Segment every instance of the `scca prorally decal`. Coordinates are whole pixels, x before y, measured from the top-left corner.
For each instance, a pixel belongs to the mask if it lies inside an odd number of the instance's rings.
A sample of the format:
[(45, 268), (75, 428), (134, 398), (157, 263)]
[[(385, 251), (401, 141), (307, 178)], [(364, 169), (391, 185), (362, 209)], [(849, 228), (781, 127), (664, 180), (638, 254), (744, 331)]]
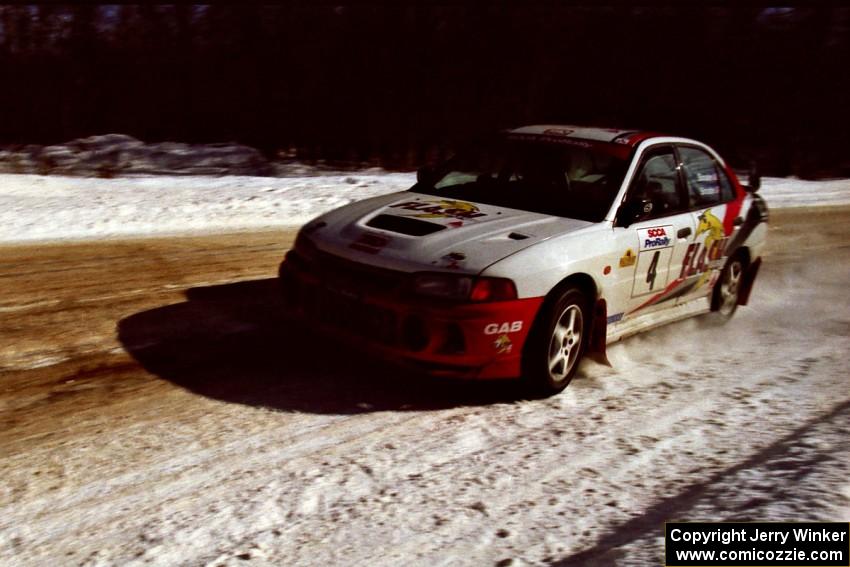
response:
[(486, 325), (484, 329), (484, 334), (487, 335), (504, 334), (518, 332), (522, 330), (523, 324), (522, 320), (499, 323), (491, 323)]
[(652, 250), (670, 247), (674, 244), (671, 236), (672, 226), (666, 226), (652, 227), (644, 229), (639, 229), (638, 233), (640, 241), (640, 250)]
[(503, 334), (496, 339), (493, 344), (497, 354), (509, 354), (512, 350), (512, 342), (507, 334)]
[(452, 218), (464, 220), (487, 216), (486, 213), (482, 213), (476, 205), (464, 201), (444, 200), (436, 201), (414, 201), (395, 204), (390, 206), (392, 208), (398, 208), (419, 212), (413, 216), (419, 218)]

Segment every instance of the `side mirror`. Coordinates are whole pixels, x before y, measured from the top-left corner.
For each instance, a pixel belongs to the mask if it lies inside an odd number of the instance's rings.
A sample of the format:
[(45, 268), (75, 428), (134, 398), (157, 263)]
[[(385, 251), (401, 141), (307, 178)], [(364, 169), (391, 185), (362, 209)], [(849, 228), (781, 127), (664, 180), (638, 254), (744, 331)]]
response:
[(749, 191), (754, 193), (758, 191), (760, 187), (761, 183), (761, 177), (757, 166), (754, 161), (750, 166), (748, 178), (748, 182), (747, 186)]
[(641, 220), (647, 217), (652, 213), (653, 207), (651, 200), (645, 199), (636, 199), (623, 203), (617, 213), (617, 221), (620, 226), (626, 228), (632, 224)]

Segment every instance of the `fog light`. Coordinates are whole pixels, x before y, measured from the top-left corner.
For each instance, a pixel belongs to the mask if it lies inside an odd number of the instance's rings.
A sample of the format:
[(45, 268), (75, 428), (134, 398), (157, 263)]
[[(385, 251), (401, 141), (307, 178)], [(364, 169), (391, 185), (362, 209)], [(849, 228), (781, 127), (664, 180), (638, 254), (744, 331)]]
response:
[(440, 353), (445, 354), (462, 354), (466, 351), (465, 344), (465, 340), (463, 332), (460, 326), (454, 323), (446, 325), (446, 332), (444, 340), (439, 350)]

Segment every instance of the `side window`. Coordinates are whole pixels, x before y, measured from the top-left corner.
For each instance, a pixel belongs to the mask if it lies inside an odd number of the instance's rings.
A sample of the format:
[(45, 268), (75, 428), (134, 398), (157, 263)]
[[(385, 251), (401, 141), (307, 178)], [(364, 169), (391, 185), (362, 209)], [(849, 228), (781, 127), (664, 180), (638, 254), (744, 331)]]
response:
[[(716, 205), (726, 201), (728, 194), (732, 192), (727, 178), (719, 170), (718, 166), (712, 157), (701, 149), (689, 147), (680, 147), (679, 150), (688, 187), (690, 208), (699, 208)], [(729, 188), (724, 190), (721, 186), (725, 183)]]
[(649, 150), (644, 156), (638, 173), (632, 182), (629, 191), (630, 199), (648, 199), (652, 204), (652, 211), (649, 218), (663, 217), (683, 211), (687, 208), (680, 185), (676, 162), (676, 158), (672, 148), (668, 147), (664, 147)]
[(735, 197), (735, 191), (728, 176), (719, 163), (716, 166), (718, 170), (721, 190), (721, 198), (722, 202), (727, 202), (733, 200)]

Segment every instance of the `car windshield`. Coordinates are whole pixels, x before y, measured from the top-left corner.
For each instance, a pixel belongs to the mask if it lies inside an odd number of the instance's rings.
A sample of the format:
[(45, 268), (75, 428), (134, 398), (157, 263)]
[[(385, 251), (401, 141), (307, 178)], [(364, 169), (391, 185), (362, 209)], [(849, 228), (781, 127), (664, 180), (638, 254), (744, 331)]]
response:
[(622, 154), (623, 148), (612, 144), (603, 144), (570, 139), (561, 143), (543, 142), (532, 139), (509, 137), (476, 145), (428, 171), (423, 173), (411, 191), (459, 200), (464, 200), (595, 222), (601, 221), (609, 210), (622, 182), (627, 163)]

